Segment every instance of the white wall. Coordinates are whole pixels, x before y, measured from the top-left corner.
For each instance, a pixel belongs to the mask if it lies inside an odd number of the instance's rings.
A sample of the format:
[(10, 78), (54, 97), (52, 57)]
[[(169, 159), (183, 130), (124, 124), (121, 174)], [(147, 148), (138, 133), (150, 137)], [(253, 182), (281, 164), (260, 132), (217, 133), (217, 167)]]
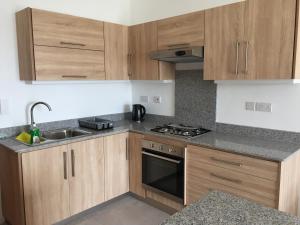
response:
[[(147, 113), (154, 114), (170, 116), (174, 116), (175, 108), (175, 101), (174, 97), (175, 93), (175, 82), (162, 83), (160, 82), (153, 82), (135, 81), (133, 82), (132, 83), (132, 90), (133, 104), (141, 104), (145, 106), (147, 111)], [(156, 96), (160, 96), (162, 100), (160, 104), (157, 104), (153, 103), (153, 97)], [(141, 101), (140, 96), (148, 96), (149, 102), (147, 103)]]
[(130, 24), (137, 24), (165, 18), (169, 17), (183, 14), (191, 12), (214, 7), (227, 4), (234, 3), (242, 0), (187, 0), (189, 1), (183, 0), (150, 0), (152, 1), (146, 0), (131, 0), (131, 17)]

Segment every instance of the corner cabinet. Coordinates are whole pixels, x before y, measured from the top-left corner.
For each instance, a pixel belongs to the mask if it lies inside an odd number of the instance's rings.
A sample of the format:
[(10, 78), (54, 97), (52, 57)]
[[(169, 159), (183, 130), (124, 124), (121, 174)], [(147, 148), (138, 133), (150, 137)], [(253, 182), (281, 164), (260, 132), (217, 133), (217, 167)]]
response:
[(295, 30), (297, 7), (296, 0), (247, 0), (247, 1), (206, 10), (205, 15), (205, 53), (204, 76), (204, 80), (235, 80), (292, 79), (294, 78), (294, 66)]
[(157, 32), (157, 22), (150, 22), (129, 27), (129, 76), (131, 80), (170, 80), (174, 79), (175, 73), (175, 65), (150, 59), (149, 54), (153, 51), (157, 51), (158, 47)]
[(17, 33), (19, 60), (20, 80), (35, 80), (39, 81), (48, 80), (105, 80), (104, 49), (104, 23), (99, 21), (72, 16), (35, 9), (27, 8), (16, 14)]

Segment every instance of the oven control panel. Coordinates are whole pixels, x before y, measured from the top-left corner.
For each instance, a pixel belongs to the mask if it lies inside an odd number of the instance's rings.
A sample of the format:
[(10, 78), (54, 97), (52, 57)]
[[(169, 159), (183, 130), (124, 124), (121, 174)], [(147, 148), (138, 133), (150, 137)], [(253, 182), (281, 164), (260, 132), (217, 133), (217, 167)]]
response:
[(182, 148), (175, 146), (159, 143), (151, 141), (145, 140), (143, 140), (142, 143), (142, 148), (151, 150), (160, 152), (171, 155), (177, 156), (183, 158), (184, 158), (184, 148)]

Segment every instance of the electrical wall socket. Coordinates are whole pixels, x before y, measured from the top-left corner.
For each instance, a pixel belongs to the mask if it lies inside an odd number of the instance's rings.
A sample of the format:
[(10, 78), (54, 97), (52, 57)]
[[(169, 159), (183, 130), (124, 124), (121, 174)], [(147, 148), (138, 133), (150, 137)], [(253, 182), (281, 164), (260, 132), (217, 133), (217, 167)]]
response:
[(0, 115), (5, 115), (9, 113), (9, 103), (7, 99), (0, 99)]
[(163, 101), (162, 100), (161, 96), (154, 96), (153, 99), (153, 103), (158, 104), (159, 104)]
[(255, 111), (264, 112), (272, 112), (272, 104), (270, 103), (256, 103), (255, 106)]
[(255, 111), (255, 102), (245, 102), (245, 110), (250, 111)]
[(140, 96), (140, 102), (143, 103), (148, 103), (149, 101), (149, 97), (147, 96)]

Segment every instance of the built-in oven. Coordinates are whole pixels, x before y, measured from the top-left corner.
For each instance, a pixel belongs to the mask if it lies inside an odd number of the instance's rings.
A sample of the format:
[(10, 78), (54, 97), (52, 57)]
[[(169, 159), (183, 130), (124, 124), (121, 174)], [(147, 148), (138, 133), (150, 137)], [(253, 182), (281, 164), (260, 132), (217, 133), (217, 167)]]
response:
[(184, 148), (168, 145), (146, 140), (142, 141), (142, 182), (145, 188), (147, 188), (161, 192), (174, 198), (180, 201), (183, 201), (184, 191)]

